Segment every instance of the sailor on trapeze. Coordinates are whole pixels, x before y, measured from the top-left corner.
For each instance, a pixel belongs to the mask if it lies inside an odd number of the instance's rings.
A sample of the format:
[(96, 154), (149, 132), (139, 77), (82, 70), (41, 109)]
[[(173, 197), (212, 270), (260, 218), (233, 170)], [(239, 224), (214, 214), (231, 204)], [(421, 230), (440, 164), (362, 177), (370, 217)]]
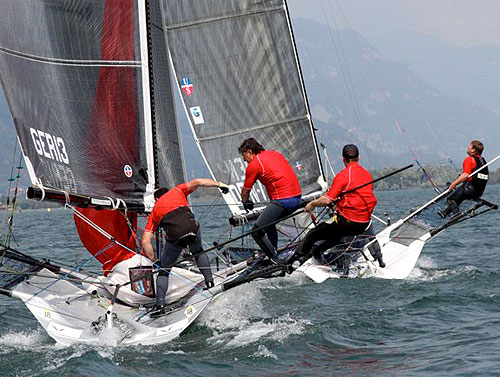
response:
[[(484, 149), (483, 143), (477, 140), (473, 140), (468, 146), (467, 151), (468, 156), (463, 160), (463, 172), (454, 182), (450, 184), (449, 189), (451, 192), (447, 197), (447, 207), (442, 211), (437, 212), (443, 219), (451, 213), (454, 214), (459, 214), (459, 207), (462, 202), (467, 199), (477, 199), (483, 194), (489, 177), (489, 172), (488, 167), (485, 167), (471, 177), (469, 175), (486, 164), (486, 160), (481, 156)], [(454, 189), (459, 185), (458, 189)]]

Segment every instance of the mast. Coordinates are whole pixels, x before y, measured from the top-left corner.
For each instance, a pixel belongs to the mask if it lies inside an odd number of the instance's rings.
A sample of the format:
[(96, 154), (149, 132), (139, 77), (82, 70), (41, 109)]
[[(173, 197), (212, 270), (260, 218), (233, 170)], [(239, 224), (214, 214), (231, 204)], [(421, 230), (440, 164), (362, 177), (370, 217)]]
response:
[(152, 193), (156, 185), (158, 178), (157, 170), (156, 149), (155, 125), (154, 109), (153, 72), (150, 61), (152, 61), (151, 48), (151, 25), (149, 0), (138, 0), (139, 26), (141, 61), (143, 99), (145, 139), (146, 145), (146, 155), (148, 170), (147, 174), (148, 178), (148, 183), (145, 194), (145, 202), (148, 194)]

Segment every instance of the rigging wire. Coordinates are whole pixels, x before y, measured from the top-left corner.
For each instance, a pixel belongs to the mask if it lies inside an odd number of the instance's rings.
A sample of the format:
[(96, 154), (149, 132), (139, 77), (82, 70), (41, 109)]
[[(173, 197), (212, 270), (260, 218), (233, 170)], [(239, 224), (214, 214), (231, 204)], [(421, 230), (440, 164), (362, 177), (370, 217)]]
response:
[(218, 194), (217, 197), (213, 199), (211, 203), (204, 206), (208, 207), (198, 219), (199, 224), (203, 224), (204, 221), (213, 209), (214, 208), (217, 206), (227, 206), (227, 204), (219, 205), (217, 204), (220, 202), (221, 198)]
[(96, 255), (91, 255), (93, 256), (89, 258), (83, 263), (79, 266), (74, 267), (72, 270), (58, 278), (53, 282), (49, 284), (39, 291), (34, 294), (28, 299), (24, 302), (26, 302), (30, 301), (33, 298), (37, 296), (48, 289), (59, 281), (62, 280), (67, 280), (72, 272), (78, 272), (99, 255), (104, 252), (110, 248), (114, 245), (112, 241), (111, 243), (101, 249)]
[[(17, 155), (17, 141), (14, 145), (14, 151), (12, 157), (11, 169), (8, 188), (7, 193), (7, 199), (3, 217), (2, 222), (1, 230), (6, 230), (2, 244), (3, 247), (7, 247), (10, 246), (10, 241), (12, 234), (14, 216), (15, 212), (15, 208), (17, 203), (17, 198), (19, 181), (20, 177), (20, 171), (22, 168), (22, 154), (21, 154), (19, 163), (17, 167), (17, 173), (14, 179), (14, 168)], [(15, 183), (14, 195), (11, 202), (10, 196), (12, 189), (12, 185), (14, 181)], [(8, 216), (9, 211), (9, 207), (12, 203), (12, 208), (10, 212), (10, 216)]]
[[(330, 2), (327, 1), (330, 13), (328, 13), (322, 0), (321, 3), (324, 19), (328, 26), (329, 33), (336, 55), (337, 63), (340, 69), (345, 87), (353, 110), (355, 121), (360, 128), (362, 129), (363, 141), (366, 147), (366, 152), (367, 158), (373, 166), (373, 162), (368, 145), (368, 140), (366, 126), (359, 103), (360, 103), (352, 78), (347, 60), (344, 51), (343, 44), (338, 32), (338, 28)], [(329, 18), (333, 21), (330, 23)]]
[(426, 121), (423, 122), (429, 132), (433, 137), (438, 145), (440, 149), (444, 154), (448, 162), (458, 174), (460, 170), (455, 163), (451, 158), (450, 155), (444, 146), (444, 145), (441, 140), (437, 136), (430, 126), (428, 121), (424, 120)]
[[(360, 102), (353, 82), (352, 77), (342, 43), (342, 39), (337, 31), (338, 29), (333, 10), (331, 4), (327, 1), (329, 13), (325, 7), (324, 1), (321, 1), (324, 19), (328, 28), (330, 38), (338, 65), (353, 111), (355, 122), (360, 130), (362, 136), (361, 140), (367, 148), (365, 152), (368, 160), (373, 167), (374, 161), (371, 155), (368, 140), (368, 133), (365, 120), (360, 106)], [(326, 149), (323, 145), (324, 152), (326, 156)], [(387, 213), (387, 208), (383, 211)], [(332, 94), (329, 98), (333, 98)], [(305, 46), (306, 50), (307, 52), (307, 46)], [(332, 168), (333, 175), (335, 175)], [(329, 21), (331, 18), (332, 22)]]
[[(436, 193), (441, 193), (441, 191), (425, 168), (422, 165), (418, 159), (417, 155), (408, 140), (405, 129), (401, 127), (400, 122), (386, 93), (383, 89), (374, 68), (369, 59), (363, 59), (369, 69), (371, 79), (377, 91), (385, 103), (396, 128), (412, 158), (422, 171), (425, 176)], [(344, 11), (341, 5), (338, 3), (339, 12), (343, 18), (346, 25), (349, 25)], [(359, 51), (362, 51), (359, 41), (356, 35), (354, 39)]]

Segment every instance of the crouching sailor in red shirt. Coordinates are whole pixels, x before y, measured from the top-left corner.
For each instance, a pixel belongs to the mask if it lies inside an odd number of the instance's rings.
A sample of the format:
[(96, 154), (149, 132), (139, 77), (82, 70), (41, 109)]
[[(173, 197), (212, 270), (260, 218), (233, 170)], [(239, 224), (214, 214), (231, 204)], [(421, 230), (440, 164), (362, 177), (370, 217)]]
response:
[[(449, 187), (450, 193), (447, 197), (447, 207), (442, 211), (437, 212), (443, 219), (451, 213), (456, 214), (459, 212), (459, 207), (462, 202), (467, 199), (475, 199), (480, 197), (484, 192), (489, 176), (488, 167), (485, 167), (469, 178), (469, 175), (486, 164), (486, 160), (481, 156), (484, 148), (483, 143), (477, 140), (473, 140), (469, 145), (466, 152), (468, 155), (463, 162), (463, 172)], [(462, 182), (463, 184), (456, 189)]]
[(142, 240), (142, 247), (148, 258), (154, 261), (156, 257), (151, 241), (156, 230), (160, 227), (165, 231), (166, 242), (159, 257), (161, 269), (157, 279), (156, 305), (152, 310), (150, 316), (155, 317), (164, 313), (165, 303), (165, 298), (168, 288), (168, 280), (171, 268), (181, 254), (182, 250), (189, 247), (190, 252), (195, 256), (197, 265), (204, 277), (207, 288), (214, 287), (212, 274), (208, 258), (203, 252), (201, 240), (201, 233), (199, 225), (195, 220), (194, 216), (189, 207), (186, 197), (199, 187), (219, 187), (223, 193), (228, 193), (228, 186), (220, 182), (205, 178), (198, 178), (186, 183), (181, 184), (171, 189), (163, 188), (157, 189), (154, 194), (156, 201), (147, 223)]
[(252, 187), (256, 180), (260, 181), (266, 189), (270, 202), (255, 222), (252, 235), (255, 241), (262, 250), (275, 264), (279, 262), (277, 258), (278, 233), (275, 225), (270, 224), (294, 212), (301, 204), (301, 190), (299, 182), (293, 170), (284, 156), (276, 151), (266, 151), (253, 137), (243, 141), (238, 150), (247, 164), (244, 186), (241, 191), (241, 199), (246, 210), (253, 210), (253, 203), (249, 198)]
[[(368, 171), (358, 164), (359, 154), (358, 148), (352, 144), (344, 145), (342, 153), (345, 168), (337, 174), (327, 194), (307, 204), (305, 208), (307, 212), (311, 212), (314, 208), (328, 206), (337, 201), (337, 212), (332, 223), (321, 223), (309, 232), (299, 245), (291, 261), (296, 260), (303, 262), (313, 255), (319, 260), (323, 252), (339, 244), (342, 237), (360, 235), (369, 227), (373, 210), (377, 202), (373, 192), (373, 185), (367, 185), (350, 193), (340, 196), (342, 193), (372, 181), (372, 177)], [(380, 250), (376, 256), (380, 266), (385, 267)], [(324, 243), (315, 244), (320, 241)]]

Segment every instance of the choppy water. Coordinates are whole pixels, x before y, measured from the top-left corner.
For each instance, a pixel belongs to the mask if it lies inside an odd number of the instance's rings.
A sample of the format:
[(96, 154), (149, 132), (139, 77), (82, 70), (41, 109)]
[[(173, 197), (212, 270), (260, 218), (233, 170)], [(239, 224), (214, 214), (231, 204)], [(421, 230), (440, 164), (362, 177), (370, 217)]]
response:
[[(399, 376), (500, 375), (500, 257), (499, 212), (494, 212), (450, 228), (428, 244), (410, 278), (402, 281), (388, 281), (375, 279), (353, 280), (329, 280), (322, 284), (314, 284), (302, 276), (290, 276), (284, 279), (253, 283), (225, 293), (204, 312), (194, 325), (173, 342), (155, 346), (118, 348), (108, 347), (60, 347), (53, 342), (19, 301), (0, 296), (0, 376), (179, 376), (266, 376), (270, 375), (297, 376)], [(24, 212), (16, 215), (16, 236), (22, 250), (30, 254), (70, 263), (84, 261), (88, 255), (80, 248), (68, 211), (58, 210), (49, 213), (42, 211)], [(379, 212), (387, 210), (394, 220), (431, 196), (431, 191), (378, 192)], [(214, 218), (211, 226), (204, 226), (205, 239), (210, 240), (220, 232), (226, 220)], [(487, 198), (500, 203), (500, 186), (488, 186)]]

